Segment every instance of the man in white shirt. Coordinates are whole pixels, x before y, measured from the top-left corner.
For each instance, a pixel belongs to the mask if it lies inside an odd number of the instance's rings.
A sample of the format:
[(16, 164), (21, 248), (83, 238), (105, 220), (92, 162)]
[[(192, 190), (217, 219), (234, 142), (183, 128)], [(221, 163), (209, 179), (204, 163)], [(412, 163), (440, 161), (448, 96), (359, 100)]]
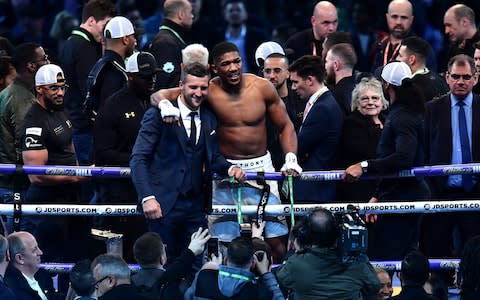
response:
[(43, 254), (42, 250), (40, 249), (34, 236), (27, 232), (21, 231), (19, 232), (15, 232), (8, 236), (9, 249), (11, 261), (5, 274), (5, 283), (10, 287), (17, 297), (17, 299), (24, 299), (47, 300), (48, 291), (43, 287), (39, 283), (35, 277), (40, 267), (41, 257)]

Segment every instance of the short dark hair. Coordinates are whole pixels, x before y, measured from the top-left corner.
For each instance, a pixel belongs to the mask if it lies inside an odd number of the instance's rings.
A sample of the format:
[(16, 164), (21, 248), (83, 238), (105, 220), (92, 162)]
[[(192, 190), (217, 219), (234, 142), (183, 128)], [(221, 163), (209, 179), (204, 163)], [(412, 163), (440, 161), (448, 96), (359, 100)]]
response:
[(424, 64), (427, 58), (430, 54), (430, 47), (428, 43), (423, 39), (419, 37), (415, 36), (404, 38), (400, 44), (406, 46), (407, 50), (407, 52), (412, 53), (416, 55), (418, 60), (420, 60)]
[(344, 43), (352, 44), (352, 40), (351, 35), (349, 32), (333, 32), (329, 34), (328, 34), (326, 38), (323, 46), (329, 49), (335, 45), (337, 44)]
[(403, 286), (410, 285), (423, 286), (429, 277), (430, 268), (428, 258), (419, 251), (412, 251), (406, 255), (401, 264), (402, 284)]
[(186, 65), (182, 71), (180, 80), (185, 81), (187, 77), (187, 75), (191, 75), (197, 77), (201, 77), (210, 76), (210, 73), (207, 67), (197, 62), (196, 62)]
[(133, 253), (134, 257), (137, 262), (141, 267), (153, 265), (159, 265), (161, 256), (164, 254), (164, 245), (159, 234), (155, 232), (146, 232), (136, 240), (133, 246)]
[(0, 78), (5, 78), (9, 73), (10, 75), (10, 68), (13, 67), (12, 61), (11, 57), (7, 56), (0, 56)]
[(263, 240), (259, 238), (252, 238), (252, 240), (253, 246), (255, 251), (263, 251), (266, 253), (268, 261), (271, 262), (271, 260), (273, 256), (272, 248), (271, 247), (268, 243)]
[(230, 42), (220, 42), (214, 46), (211, 52), (213, 63), (214, 61), (214, 65), (218, 59), (226, 53), (233, 52), (239, 52), (239, 51), (238, 47), (234, 44)]
[(310, 215), (308, 216), (311, 228), (311, 237), (312, 245), (315, 245), (323, 247), (329, 247), (333, 246), (338, 238), (338, 227), (337, 222), (334, 215), (327, 209), (323, 208), (319, 208), (312, 211)]
[(107, 17), (111, 17), (115, 16), (115, 5), (109, 0), (90, 0), (84, 5), (82, 12), (82, 23), (86, 22), (89, 17), (93, 17), (97, 21), (105, 19)]
[(35, 43), (22, 43), (15, 48), (13, 57), (12, 58), (12, 62), (18, 73), (25, 72), (27, 63), (32, 62), (35, 60), (36, 52), (35, 54), (36, 49), (40, 47), (40, 45)]
[(337, 56), (343, 63), (347, 68), (352, 69), (354, 68), (357, 62), (357, 56), (354, 49), (352, 45), (348, 43), (340, 43), (332, 46), (329, 51), (335, 56)]
[(251, 264), (253, 257), (254, 253), (254, 249), (253, 244), (251, 238), (238, 237), (231, 241), (228, 247), (227, 252), (228, 263), (235, 267), (241, 268), (245, 268)]
[(476, 70), (474, 59), (471, 56), (463, 54), (460, 54), (453, 57), (449, 60), (447, 65), (448, 71), (449, 72), (451, 72), (451, 70), (454, 64), (462, 67), (468, 65), (470, 65), (471, 70), (472, 74), (475, 74)]
[(289, 66), (288, 70), (291, 72), (296, 72), (298, 76), (302, 78), (302, 79), (306, 79), (308, 76), (312, 76), (316, 78), (319, 83), (323, 83), (325, 75), (324, 63), (321, 57), (319, 56), (308, 55), (304, 55), (296, 60)]
[(394, 90), (396, 94), (396, 103), (402, 103), (406, 108), (412, 112), (416, 113), (425, 114), (425, 97), (421, 86), (417, 83), (411, 78), (404, 78), (402, 82), (401, 86), (390, 85)]
[(91, 264), (90, 260), (83, 260), (76, 263), (71, 270), (69, 274), (69, 277), (72, 289), (76, 292), (78, 296), (88, 296), (92, 295), (95, 290), (95, 285), (96, 281), (91, 270), (90, 265)]

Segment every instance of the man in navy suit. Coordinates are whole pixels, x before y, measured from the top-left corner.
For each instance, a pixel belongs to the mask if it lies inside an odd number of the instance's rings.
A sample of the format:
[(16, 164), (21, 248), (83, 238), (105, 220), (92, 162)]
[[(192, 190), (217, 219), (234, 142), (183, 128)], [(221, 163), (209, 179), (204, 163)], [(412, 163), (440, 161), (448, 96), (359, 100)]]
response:
[[(456, 55), (449, 60), (446, 79), (450, 89), (450, 93), (427, 103), (427, 112), (425, 121), (426, 137), (426, 163), (432, 165), (471, 163), (480, 161), (480, 97), (471, 92), (478, 79), (473, 58), (466, 55)], [(464, 245), (471, 237), (480, 234), (480, 213), (471, 211), (451, 214), (429, 215), (424, 216), (424, 225), (423, 252), (430, 257), (452, 257), (453, 253), (452, 233), (455, 226), (458, 226), (461, 241)], [(453, 175), (451, 176), (433, 177), (429, 179), (433, 197), (437, 199), (476, 199), (480, 196), (479, 181), (477, 175)]]
[[(324, 84), (325, 71), (321, 57), (309, 55), (305, 55), (291, 64), (289, 68), (292, 85), (292, 89), (303, 99), (308, 99), (304, 113), (303, 122), (298, 135), (298, 157), (300, 165), (305, 171), (330, 170), (333, 166), (336, 149), (341, 134), (343, 121), (343, 112), (332, 94)], [(335, 182), (324, 182), (306, 181), (296, 180), (294, 188), (295, 198), (297, 202), (314, 202), (318, 203), (333, 202), (335, 195)]]
[(182, 250), (186, 248), (190, 240), (191, 235), (201, 227), (206, 228), (206, 209), (209, 205), (208, 201), (210, 197), (206, 197), (207, 185), (211, 183), (211, 173), (215, 172), (221, 175), (228, 175), (240, 180), (244, 180), (244, 171), (239, 167), (228, 163), (219, 151), (216, 134), (217, 123), (213, 113), (200, 104), (206, 99), (210, 76), (205, 66), (194, 62), (186, 67), (182, 72), (180, 84), (181, 93), (174, 103), (180, 111), (180, 125), (163, 123), (160, 110), (153, 108), (149, 109), (146, 113), (132, 153), (130, 164), (132, 172), (132, 179), (138, 194), (139, 205), (148, 221), (149, 230), (159, 233), (162, 239), (167, 246), (167, 258), (170, 262), (180, 255)]

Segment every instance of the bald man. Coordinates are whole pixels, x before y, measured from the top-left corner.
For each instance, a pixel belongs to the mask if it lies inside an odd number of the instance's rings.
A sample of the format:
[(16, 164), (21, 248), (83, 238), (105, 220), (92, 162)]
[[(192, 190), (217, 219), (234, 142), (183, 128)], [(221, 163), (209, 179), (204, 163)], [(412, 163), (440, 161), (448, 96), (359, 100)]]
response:
[(326, 36), (331, 33), (337, 31), (338, 21), (338, 16), (336, 7), (330, 1), (320, 1), (315, 6), (311, 20), (312, 28), (297, 33), (288, 39), (285, 45), (285, 48), (290, 48), (295, 52), (288, 58), (292, 61), (304, 55), (322, 55), (322, 45)]
[(480, 34), (476, 28), (475, 13), (471, 8), (463, 4), (457, 4), (449, 8), (444, 15), (445, 36), (450, 40), (450, 45), (447, 56), (442, 66), (443, 70), (446, 69), (448, 60), (454, 56), (460, 54), (465, 54), (473, 57), (475, 50), (475, 43), (480, 41)]
[[(400, 48), (401, 42), (406, 37), (414, 35), (411, 31), (412, 25), (414, 19), (413, 12), (413, 7), (410, 1), (406, 0), (392, 0), (388, 6), (386, 17), (389, 33), (389, 34), (380, 38), (374, 45), (376, 45), (374, 49), (374, 59), (372, 67), (372, 72), (379, 68), (396, 59)], [(432, 71), (437, 71), (436, 60), (433, 51), (430, 51), (430, 54), (427, 59), (427, 67)]]

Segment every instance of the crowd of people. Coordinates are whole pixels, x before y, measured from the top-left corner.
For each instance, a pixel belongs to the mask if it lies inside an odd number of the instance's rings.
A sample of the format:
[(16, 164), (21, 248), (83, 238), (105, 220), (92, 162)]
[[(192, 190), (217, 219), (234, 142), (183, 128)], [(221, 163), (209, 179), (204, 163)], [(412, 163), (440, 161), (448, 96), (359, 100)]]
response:
[[(385, 8), (386, 31), (375, 30), (363, 1), (351, 1), (350, 5), (320, 0), (312, 5), (309, 27), (284, 37), (267, 32), (267, 27), (259, 27), (243, 0), (226, 0), (222, 5), (223, 26), (201, 16), (202, 1), (164, 0), (159, 13), (142, 22), (135, 1), (90, 0), (83, 4), (81, 18), (77, 25), (72, 14), (70, 32), (55, 49), (36, 40), (17, 40), (7, 35), (0, 37), (0, 164), (131, 167), (131, 178), (98, 178), (44, 174), (0, 174), (0, 199), (6, 204), (136, 204), (141, 215), (120, 217), (14, 216), (5, 217), (4, 239), (0, 239), (0, 263), (8, 271), (0, 279), (0, 295), (14, 299), (53, 299), (55, 293), (49, 275), (39, 268), (40, 259), (51, 262), (78, 262), (67, 277), (59, 277), (60, 290), (69, 282), (78, 296), (105, 299), (179, 299), (284, 299), (368, 299), (372, 297), (390, 297), (391, 274), (373, 269), (368, 260), (402, 260), (402, 292), (397, 299), (442, 299), (441, 290), (434, 287), (436, 280), (446, 286), (454, 284), (451, 272), (429, 270), (427, 258), (463, 257), (458, 281), (464, 299), (475, 299), (480, 293), (480, 278), (474, 251), (480, 232), (480, 213), (475, 211), (435, 214), (388, 214), (363, 216), (368, 232), (368, 249), (355, 264), (343, 262), (336, 250), (339, 233), (338, 219), (327, 209), (317, 209), (295, 224), (281, 216), (263, 216), (262, 206), (288, 201), (281, 183), (267, 179), (246, 180), (246, 172), (280, 172), (293, 178), (292, 196), (296, 204), (360, 203), (474, 200), (480, 195), (479, 178), (474, 174), (428, 177), (380, 177), (418, 166), (474, 163), (480, 160), (479, 104), (480, 38), (475, 19), (475, 10), (464, 4), (453, 4), (441, 12), (448, 50), (439, 52), (437, 44), (414, 33), (414, 16), (420, 10), (417, 1), (391, 0)], [(91, 227), (123, 234), (123, 258), (92, 248)], [(256, 217), (208, 215), (213, 205), (259, 205)], [(300, 180), (302, 171), (345, 169), (341, 182)], [(345, 6), (352, 9), (351, 31), (341, 31)], [(202, 253), (209, 239), (220, 249), (207, 257)], [(137, 261), (142, 269), (132, 277), (126, 262)], [(34, 15), (34, 0), (23, 11)], [(362, 175), (376, 176), (377, 180), (363, 180)], [(270, 264), (285, 262), (272, 272)], [(158, 22), (152, 34), (151, 21)]]

